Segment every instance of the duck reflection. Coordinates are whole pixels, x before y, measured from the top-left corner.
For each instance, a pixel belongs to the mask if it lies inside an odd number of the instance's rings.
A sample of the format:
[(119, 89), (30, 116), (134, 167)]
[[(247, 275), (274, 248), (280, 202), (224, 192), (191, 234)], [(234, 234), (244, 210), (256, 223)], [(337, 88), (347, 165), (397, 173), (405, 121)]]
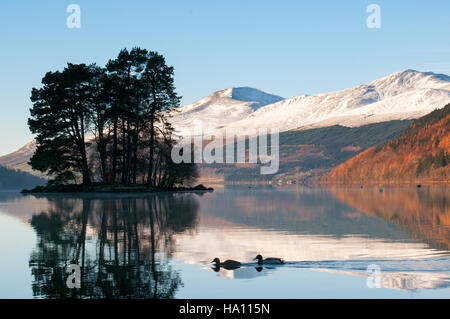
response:
[(210, 268), (220, 276), (232, 279), (246, 279), (253, 278), (266, 275), (270, 273), (270, 270), (274, 270), (276, 268), (268, 266), (264, 267), (259, 262), (256, 267), (251, 266), (251, 264), (242, 263), (234, 260), (228, 260), (221, 262), (219, 258), (216, 257), (212, 262), (214, 266)]
[(216, 257), (212, 262), (214, 265), (213, 269), (217, 272), (220, 271), (220, 268), (223, 268), (227, 270), (233, 270), (237, 269), (241, 267), (241, 263), (237, 261), (233, 260), (227, 260), (223, 262), (221, 262), (219, 258)]
[(272, 267), (259, 267), (261, 266), (253, 267), (248, 266), (234, 269), (228, 269), (223, 267), (219, 267), (215, 266), (210, 268), (219, 275), (218, 276), (230, 279), (248, 279), (260, 277), (269, 275), (276, 269)]
[[(33, 216), (30, 223), (35, 230), (38, 238), (37, 245), (30, 258), (29, 264), (33, 278), (32, 288), (35, 297), (56, 298), (173, 298), (177, 290), (182, 284), (181, 278), (178, 272), (174, 271), (169, 261), (174, 249), (174, 234), (196, 230), (198, 205), (196, 199), (188, 194), (159, 194), (155, 196), (120, 198), (47, 198), (51, 204), (49, 210)], [(80, 265), (82, 274), (81, 289), (69, 289), (66, 284), (67, 275), (66, 270), (70, 264)]]

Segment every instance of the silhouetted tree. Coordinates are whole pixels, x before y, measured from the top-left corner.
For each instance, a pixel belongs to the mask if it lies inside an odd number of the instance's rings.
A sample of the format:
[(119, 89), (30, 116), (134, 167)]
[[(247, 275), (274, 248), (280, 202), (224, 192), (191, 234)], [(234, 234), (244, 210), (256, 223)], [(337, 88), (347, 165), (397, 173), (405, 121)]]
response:
[(95, 65), (70, 64), (61, 72), (48, 72), (42, 81), (43, 86), (39, 89), (33, 89), (31, 98), (33, 105), (29, 122), (30, 130), (36, 135), (37, 150), (29, 162), (34, 169), (50, 174), (57, 183), (67, 183), (75, 180), (81, 175), (84, 186), (93, 182), (135, 184), (140, 180), (148, 185), (169, 188), (177, 184), (188, 184), (196, 178), (197, 174), (195, 164), (174, 164), (170, 157), (171, 149), (175, 143), (172, 136), (174, 131), (168, 120), (171, 113), (179, 104), (180, 98), (175, 91), (173, 67), (167, 66), (164, 57), (156, 52), (151, 52), (137, 47), (129, 51), (125, 49), (120, 52), (116, 59), (110, 60), (104, 69)]
[(82, 175), (84, 185), (90, 185), (92, 181), (88, 161), (88, 156), (86, 146), (86, 134), (89, 124), (89, 111), (92, 101), (92, 88), (91, 84), (94, 74), (95, 65), (75, 64), (70, 64), (61, 72), (48, 72), (42, 81), (43, 87), (39, 89), (33, 89), (31, 99), (34, 105), (30, 111), (32, 116), (28, 121), (31, 132), (37, 135), (37, 148), (36, 153), (31, 159), (30, 164), (35, 169), (66, 178), (71, 177), (72, 170), (79, 171)]
[(144, 79), (149, 83), (151, 94), (148, 102), (150, 121), (150, 150), (149, 159), (148, 180), (148, 184), (155, 185), (156, 179), (154, 175), (154, 162), (155, 138), (156, 134), (155, 129), (155, 124), (158, 119), (157, 114), (162, 111), (166, 111), (175, 108), (179, 106), (180, 98), (175, 92), (174, 79), (174, 68), (167, 66), (164, 57), (156, 52), (150, 52), (144, 75)]

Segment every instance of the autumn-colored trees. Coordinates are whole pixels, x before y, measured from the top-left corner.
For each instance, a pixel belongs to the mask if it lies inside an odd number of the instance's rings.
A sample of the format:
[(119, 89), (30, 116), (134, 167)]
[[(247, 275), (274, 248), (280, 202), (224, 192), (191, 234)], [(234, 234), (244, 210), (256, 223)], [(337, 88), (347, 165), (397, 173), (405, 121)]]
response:
[(450, 163), (450, 103), (443, 108), (436, 110), (412, 123), (399, 138), (385, 144), (367, 150), (335, 168), (329, 175), (323, 178), (323, 182), (356, 183), (430, 181), (449, 182)]

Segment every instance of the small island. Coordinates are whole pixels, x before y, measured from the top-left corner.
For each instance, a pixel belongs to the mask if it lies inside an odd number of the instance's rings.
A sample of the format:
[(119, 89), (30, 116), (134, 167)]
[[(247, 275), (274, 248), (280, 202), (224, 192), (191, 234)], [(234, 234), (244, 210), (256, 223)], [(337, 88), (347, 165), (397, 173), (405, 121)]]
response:
[(100, 185), (102, 184), (85, 186), (85, 185), (70, 184), (68, 185), (56, 185), (38, 186), (30, 190), (22, 190), (23, 194), (55, 193), (146, 193), (169, 192), (211, 192), (215, 190), (211, 187), (207, 187), (202, 184), (192, 187), (186, 187), (180, 186), (166, 189), (157, 187), (152, 187), (144, 185)]
[(69, 64), (61, 71), (47, 72), (43, 78), (41, 87), (32, 89), (31, 96), (32, 106), (28, 123), (30, 130), (36, 137), (36, 150), (29, 163), (32, 169), (46, 174), (49, 178), (48, 186), (38, 186), (31, 190), (24, 190), (23, 193), (69, 193), (168, 192), (190, 191), (201, 192), (214, 190), (201, 184), (193, 187), (199, 175), (197, 165), (191, 161), (178, 163), (173, 160), (173, 148), (180, 140), (170, 122), (170, 118), (179, 105), (181, 97), (176, 93), (174, 83), (174, 68), (165, 64), (165, 58), (156, 52), (136, 47), (131, 50), (123, 49), (115, 59), (110, 59), (104, 68), (93, 64)]

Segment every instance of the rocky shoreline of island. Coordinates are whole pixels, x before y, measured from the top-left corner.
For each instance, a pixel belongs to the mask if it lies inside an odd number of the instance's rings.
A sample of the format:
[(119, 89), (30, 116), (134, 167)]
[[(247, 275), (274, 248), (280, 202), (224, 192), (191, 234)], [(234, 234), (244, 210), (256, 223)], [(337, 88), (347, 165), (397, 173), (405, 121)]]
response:
[(211, 192), (215, 190), (211, 187), (207, 187), (202, 184), (192, 187), (184, 187), (182, 186), (170, 188), (162, 188), (145, 185), (103, 185), (99, 184), (95, 185), (85, 185), (72, 184), (68, 185), (56, 185), (38, 186), (30, 190), (25, 189), (21, 191), (24, 194), (39, 194), (46, 193), (44, 194), (55, 193), (147, 193), (170, 192)]

